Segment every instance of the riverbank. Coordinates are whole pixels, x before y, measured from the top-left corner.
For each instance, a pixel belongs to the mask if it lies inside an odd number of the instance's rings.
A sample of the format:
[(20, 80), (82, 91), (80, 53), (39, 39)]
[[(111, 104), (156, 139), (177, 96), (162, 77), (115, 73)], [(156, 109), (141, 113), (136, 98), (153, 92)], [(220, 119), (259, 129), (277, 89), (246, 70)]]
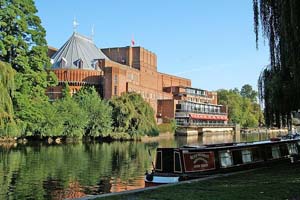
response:
[(282, 129), (275, 128), (271, 128), (262, 127), (258, 128), (245, 128), (241, 129), (241, 133), (265, 133), (273, 135), (279, 135), (277, 136), (286, 135), (288, 133), (288, 129), (286, 128), (280, 128)]
[(137, 199), (141, 200), (156, 199), (162, 200), (167, 199), (177, 200), (186, 199), (204, 199), (202, 200), (221, 199), (227, 200), (236, 199), (259, 199), (264, 200), (285, 199), (296, 200), (300, 199), (300, 164), (293, 165), (289, 164), (290, 165), (280, 165), (253, 170), (235, 174), (236, 175), (214, 178), (216, 179), (193, 181), (189, 181), (183, 184), (179, 184), (160, 187), (150, 190), (134, 192), (127, 194), (118, 194), (110, 196), (98, 197), (97, 198), (93, 197), (89, 199), (114, 200), (124, 199), (133, 200)]

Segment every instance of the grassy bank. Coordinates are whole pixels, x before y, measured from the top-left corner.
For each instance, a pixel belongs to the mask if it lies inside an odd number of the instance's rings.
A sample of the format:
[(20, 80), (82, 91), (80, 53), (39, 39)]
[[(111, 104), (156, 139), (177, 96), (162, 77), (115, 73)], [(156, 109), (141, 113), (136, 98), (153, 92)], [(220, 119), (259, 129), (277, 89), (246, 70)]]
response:
[(203, 199), (203, 200), (220, 199), (230, 200), (235, 199), (255, 199), (270, 200), (279, 199), (300, 200), (300, 164), (295, 165), (279, 165), (269, 168), (262, 168), (255, 170), (226, 177), (223, 177), (209, 180), (176, 185), (140, 192), (107, 197), (96, 199), (111, 200), (127, 199), (130, 200), (151, 200), (162, 200)]

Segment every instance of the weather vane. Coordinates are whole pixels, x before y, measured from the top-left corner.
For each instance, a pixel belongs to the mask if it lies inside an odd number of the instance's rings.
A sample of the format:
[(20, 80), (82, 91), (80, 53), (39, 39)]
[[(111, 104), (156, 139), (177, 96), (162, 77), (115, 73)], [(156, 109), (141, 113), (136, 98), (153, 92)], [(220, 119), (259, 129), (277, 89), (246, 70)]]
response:
[(76, 19), (76, 17), (74, 17), (73, 24), (73, 31), (76, 32), (77, 32), (77, 28), (79, 25), (79, 24)]

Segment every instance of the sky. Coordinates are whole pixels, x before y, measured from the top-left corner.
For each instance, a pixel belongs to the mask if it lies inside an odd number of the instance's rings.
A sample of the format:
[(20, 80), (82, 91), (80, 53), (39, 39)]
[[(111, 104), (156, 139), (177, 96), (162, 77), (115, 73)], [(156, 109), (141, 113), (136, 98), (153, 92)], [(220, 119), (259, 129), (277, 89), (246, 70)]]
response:
[(136, 46), (141, 46), (155, 53), (158, 61), (158, 71), (191, 79), (193, 87), (210, 90), (241, 88), (245, 84), (250, 84), (257, 91), (257, 79), (264, 66), (269, 64), (269, 56), (267, 43), (260, 37), (258, 50), (256, 49), (253, 19), (252, 0), (212, 0), (208, 1), (202, 0), (154, 0), (148, 1), (134, 0), (42, 0), (35, 0), (38, 14), (47, 33), (46, 37), (48, 45), (59, 48), (66, 42), (73, 32), (73, 23), (74, 17), (79, 24), (77, 32), (90, 37), (94, 26), (94, 43), (100, 48), (129, 46), (133, 37)]

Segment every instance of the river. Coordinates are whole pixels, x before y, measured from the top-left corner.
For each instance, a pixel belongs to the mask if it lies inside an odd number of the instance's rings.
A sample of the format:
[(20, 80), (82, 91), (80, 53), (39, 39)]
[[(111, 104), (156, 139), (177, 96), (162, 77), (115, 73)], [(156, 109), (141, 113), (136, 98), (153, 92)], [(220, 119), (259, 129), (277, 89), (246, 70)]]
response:
[[(144, 187), (143, 176), (146, 170), (151, 171), (153, 156), (157, 147), (177, 147), (187, 144), (191, 145), (196, 144), (207, 144), (225, 142), (232, 142), (235, 140), (232, 133), (205, 133), (203, 136), (194, 138), (176, 137), (172, 137), (162, 138), (156, 141), (146, 142), (122, 142), (100, 143), (83, 143), (71, 144), (49, 145), (41, 143), (33, 145), (22, 145), (18, 144), (8, 145), (0, 145), (0, 199), (59, 199), (83, 197), (83, 196), (130, 190)], [(256, 141), (266, 139), (269, 137), (266, 133), (242, 134), (240, 141)], [(152, 157), (149, 156), (148, 150), (150, 150)]]

